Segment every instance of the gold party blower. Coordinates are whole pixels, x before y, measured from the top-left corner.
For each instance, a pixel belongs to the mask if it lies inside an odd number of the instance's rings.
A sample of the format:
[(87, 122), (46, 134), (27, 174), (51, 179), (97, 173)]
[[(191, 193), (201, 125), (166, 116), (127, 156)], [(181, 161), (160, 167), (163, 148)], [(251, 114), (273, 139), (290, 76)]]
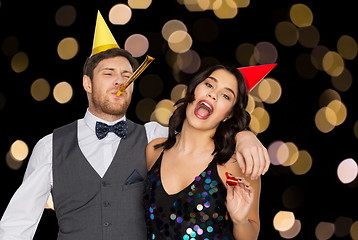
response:
[(154, 59), (154, 58), (147, 55), (145, 60), (144, 61), (135, 71), (130, 77), (126, 83), (120, 87), (120, 88), (116, 95), (119, 96), (120, 96), (120, 94), (124, 92), (127, 87), (141, 74)]

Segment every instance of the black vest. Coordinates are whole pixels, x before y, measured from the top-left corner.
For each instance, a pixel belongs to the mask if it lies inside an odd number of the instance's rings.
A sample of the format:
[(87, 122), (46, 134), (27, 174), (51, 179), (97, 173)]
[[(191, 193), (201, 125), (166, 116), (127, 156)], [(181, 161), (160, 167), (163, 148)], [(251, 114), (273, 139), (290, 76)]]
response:
[(53, 137), (53, 183), (52, 194), (59, 227), (58, 240), (118, 240), (122, 239), (141, 240), (146, 239), (146, 233), (144, 211), (142, 203), (145, 181), (141, 181), (126, 185), (127, 178), (136, 170), (145, 180), (147, 172), (145, 156), (145, 148), (148, 143), (144, 126), (136, 124), (127, 119), (128, 129), (127, 139), (122, 139), (112, 162), (102, 179), (95, 170), (94, 170), (79, 148), (77, 134), (77, 121), (54, 130)]

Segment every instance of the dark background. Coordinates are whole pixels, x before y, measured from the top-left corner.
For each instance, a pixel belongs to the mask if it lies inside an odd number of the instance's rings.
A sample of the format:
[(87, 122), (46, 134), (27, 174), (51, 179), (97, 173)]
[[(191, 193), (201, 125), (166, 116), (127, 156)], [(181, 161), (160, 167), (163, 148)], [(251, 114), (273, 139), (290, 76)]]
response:
[[(241, 43), (249, 42), (253, 44), (263, 41), (271, 42), (278, 50), (277, 67), (269, 74), (282, 86), (282, 96), (277, 103), (264, 106), (270, 115), (271, 121), (269, 128), (257, 136), (266, 147), (275, 140), (295, 143), (299, 148), (307, 150), (312, 155), (313, 165), (309, 172), (301, 176), (296, 176), (287, 168), (279, 166), (271, 166), (270, 170), (262, 179), (262, 187), (260, 211), (261, 221), (260, 239), (282, 239), (273, 226), (273, 219), (277, 212), (283, 210), (294, 212), (296, 219), (300, 220), (302, 227), (295, 239), (315, 239), (315, 228), (321, 221), (333, 223), (340, 217), (350, 218), (354, 222), (358, 220), (356, 179), (353, 183), (345, 185), (340, 182), (336, 174), (339, 163), (347, 158), (358, 159), (357, 148), (358, 139), (354, 136), (353, 127), (358, 118), (356, 105), (358, 90), (356, 83), (357, 59), (345, 61), (345, 66), (352, 73), (353, 81), (351, 88), (340, 95), (347, 108), (348, 115), (344, 123), (329, 133), (325, 134), (319, 131), (314, 124), (314, 117), (319, 108), (319, 96), (328, 88), (333, 88), (329, 77), (326, 73), (318, 71), (313, 79), (302, 79), (296, 70), (296, 60), (300, 53), (310, 54), (311, 50), (303, 47), (299, 44), (291, 47), (282, 46), (276, 39), (274, 33), (276, 24), (282, 21), (289, 21), (289, 9), (293, 4), (302, 3), (311, 8), (314, 17), (313, 24), (320, 31), (320, 44), (336, 52), (337, 39), (344, 34), (357, 39), (357, 14), (352, 1), (329, 2), (325, 1), (263, 1), (253, 0), (247, 8), (239, 9), (239, 14), (232, 20), (219, 20), (212, 11), (198, 12), (190, 12), (182, 5), (173, 0), (160, 1), (154, 0), (147, 10), (132, 10), (132, 19), (124, 26), (108, 24), (108, 13), (112, 6), (126, 1), (25, 1), (3, 0), (0, 3), (0, 45), (7, 36), (15, 36), (19, 41), (19, 51), (27, 52), (30, 62), (29, 66), (23, 73), (15, 73), (11, 68), (11, 57), (0, 53), (0, 142), (0, 179), (1, 185), (0, 210), (1, 216), (13, 194), (21, 183), (29, 156), (25, 160), (23, 166), (18, 170), (12, 170), (6, 166), (5, 157), (12, 143), (18, 139), (25, 141), (31, 150), (38, 140), (56, 128), (84, 116), (87, 106), (87, 99), (82, 86), (82, 66), (91, 51), (97, 10), (100, 10), (121, 48), (127, 37), (136, 33), (148, 36), (154, 33), (159, 34), (164, 24), (169, 20), (177, 19), (185, 23), (190, 35), (194, 21), (203, 18), (209, 18), (217, 22), (220, 32), (218, 39), (210, 43), (200, 43), (193, 38), (193, 50), (197, 51), (202, 58), (212, 56), (221, 61), (236, 62), (235, 49)], [(29, 90), (32, 82), (41, 77), (48, 80), (52, 89), (58, 82), (67, 81), (72, 85), (75, 94), (68, 104), (58, 104), (51, 96), (44, 101), (38, 102), (32, 98)], [(172, 75), (172, 70), (165, 61), (165, 53), (169, 48), (162, 38), (162, 49), (158, 50), (149, 48), (148, 54), (157, 58), (144, 73), (156, 73), (165, 81), (164, 92), (154, 100), (158, 102), (165, 98), (170, 98), (170, 91), (177, 84)], [(56, 239), (57, 227), (55, 215), (52, 210), (45, 210), (34, 239)], [(64, 61), (59, 58), (56, 51), (58, 43), (65, 37), (75, 37), (80, 45), (78, 56), (68, 61)], [(62, 5), (73, 5), (77, 13), (76, 21), (69, 27), (57, 27), (54, 15)], [(282, 202), (282, 195), (285, 189), (293, 186), (302, 191), (303, 203), (293, 209), (285, 207)], [(140, 123), (134, 111), (135, 105), (142, 97), (136, 90), (127, 117)], [(349, 235), (337, 235), (330, 239), (350, 239)], [(137, 60), (141, 62), (145, 59), (141, 57)], [(190, 79), (189, 75), (182, 79)]]

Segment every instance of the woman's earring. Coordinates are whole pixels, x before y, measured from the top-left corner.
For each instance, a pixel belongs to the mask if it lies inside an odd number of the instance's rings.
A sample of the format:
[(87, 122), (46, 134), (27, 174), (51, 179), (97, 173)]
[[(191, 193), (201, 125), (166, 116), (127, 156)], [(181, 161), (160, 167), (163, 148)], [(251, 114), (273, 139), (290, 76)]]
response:
[(226, 118), (222, 120), (224, 121), (222, 122), (226, 122), (227, 118)]

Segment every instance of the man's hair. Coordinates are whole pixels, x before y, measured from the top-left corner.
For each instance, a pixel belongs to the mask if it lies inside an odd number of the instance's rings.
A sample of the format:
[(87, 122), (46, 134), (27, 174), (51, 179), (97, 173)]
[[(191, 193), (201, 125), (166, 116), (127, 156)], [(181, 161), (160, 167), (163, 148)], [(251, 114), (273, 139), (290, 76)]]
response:
[(99, 63), (100, 62), (105, 59), (112, 58), (120, 56), (127, 58), (133, 69), (135, 68), (136, 62), (132, 55), (127, 51), (123, 49), (117, 48), (114, 48), (98, 53), (87, 58), (83, 68), (83, 75), (89, 76), (91, 80), (93, 77), (93, 72), (96, 67)]

